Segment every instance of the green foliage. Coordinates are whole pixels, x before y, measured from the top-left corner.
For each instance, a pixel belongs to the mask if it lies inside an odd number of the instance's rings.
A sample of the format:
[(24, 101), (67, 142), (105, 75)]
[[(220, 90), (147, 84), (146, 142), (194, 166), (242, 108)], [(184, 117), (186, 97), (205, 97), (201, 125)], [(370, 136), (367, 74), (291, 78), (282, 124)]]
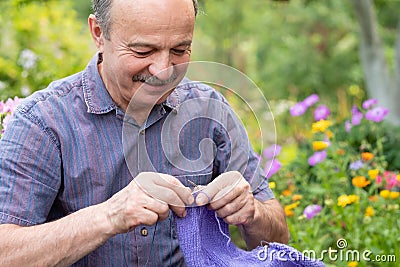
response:
[(0, 30), (2, 34), (0, 38), (0, 100), (13, 96), (23, 96), (45, 87), (53, 80), (64, 77), (81, 70), (95, 51), (88, 32), (76, 18), (76, 14), (69, 1), (27, 1), (14, 0), (0, 2), (0, 7), (2, 11), (0, 15)]
[(201, 6), (205, 14), (198, 17), (194, 54), (194, 58), (216, 60), (235, 67), (249, 75), (263, 90), (266, 96), (270, 99), (303, 97), (313, 92), (324, 94), (332, 98), (336, 97), (335, 90), (339, 88), (346, 88), (353, 83), (362, 84), (362, 73), (358, 60), (358, 45), (356, 31), (357, 27), (351, 17), (351, 7), (347, 1), (290, 1), (286, 2), (222, 0), (218, 1), (204, 0)]
[[(399, 172), (400, 168), (398, 152), (399, 148), (399, 129), (382, 122), (378, 123), (363, 119), (360, 124), (352, 127), (350, 131), (346, 130), (344, 120), (335, 120), (335, 116), (331, 115), (332, 125), (326, 130), (311, 132), (311, 120), (303, 127), (304, 137), (299, 143), (294, 160), (287, 164), (270, 180), (276, 183), (275, 193), (285, 207), (291, 238), (290, 244), (300, 250), (314, 250), (318, 258), (324, 250), (335, 249), (339, 252), (333, 255), (338, 256), (340, 251), (345, 255), (346, 251), (357, 250), (360, 254), (367, 250), (371, 251), (371, 259), (378, 255), (395, 255), (398, 261), (400, 255), (400, 251), (397, 245), (400, 241), (400, 211), (399, 207), (400, 177)], [(314, 166), (310, 165), (308, 160), (316, 150), (314, 141), (326, 141), (330, 145), (324, 150), (328, 153), (326, 159)], [(303, 214), (305, 207), (312, 204), (322, 205), (322, 211), (315, 217), (307, 219)], [(346, 266), (351, 259), (334, 260), (325, 255), (324, 261), (338, 266)], [(338, 249), (337, 241), (344, 238), (348, 244), (347, 248)], [(381, 266), (381, 264), (371, 263), (361, 259), (358, 266)], [(398, 266), (393, 261), (383, 266)], [(313, 123), (314, 130), (319, 128)], [(300, 116), (293, 119), (302, 120)]]

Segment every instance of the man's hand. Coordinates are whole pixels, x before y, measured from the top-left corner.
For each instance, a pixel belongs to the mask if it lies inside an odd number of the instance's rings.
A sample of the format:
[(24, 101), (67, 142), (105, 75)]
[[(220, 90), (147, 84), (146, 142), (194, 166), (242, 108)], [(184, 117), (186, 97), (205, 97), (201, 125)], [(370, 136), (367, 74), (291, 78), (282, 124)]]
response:
[(251, 191), (250, 185), (239, 172), (233, 171), (222, 174), (205, 187), (199, 188), (195, 201), (198, 206), (208, 204), (208, 207), (216, 211), (218, 216), (223, 219), (226, 223), (239, 226), (239, 229), (249, 249), (253, 249), (263, 243), (260, 241), (288, 243), (289, 238), (289, 233), (285, 218), (284, 212), (279, 202), (275, 199), (271, 199), (261, 202), (255, 199)]
[(197, 205), (201, 206), (209, 203), (209, 208), (216, 211), (218, 216), (223, 219), (226, 223), (234, 225), (245, 225), (250, 223), (254, 220), (255, 212), (255, 200), (253, 194), (252, 194), (250, 185), (238, 171), (231, 171), (222, 174), (215, 179), (198, 193), (195, 201)]
[(194, 200), (190, 189), (186, 187), (177, 179), (170, 175), (151, 172), (143, 172), (138, 175), (130, 184), (104, 203), (104, 207), (108, 220), (111, 224), (112, 234), (125, 233), (141, 224), (152, 225), (158, 221), (167, 218), (170, 209), (180, 217), (184, 217), (186, 213), (185, 205), (191, 205)]

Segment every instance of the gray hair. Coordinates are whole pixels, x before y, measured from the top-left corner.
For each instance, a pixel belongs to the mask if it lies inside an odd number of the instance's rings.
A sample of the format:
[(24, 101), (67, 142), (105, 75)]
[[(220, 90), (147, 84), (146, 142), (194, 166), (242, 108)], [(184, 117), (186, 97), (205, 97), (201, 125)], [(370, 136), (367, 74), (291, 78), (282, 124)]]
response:
[[(110, 40), (110, 36), (111, 24), (112, 21), (111, 16), (111, 8), (113, 0), (92, 0), (92, 6), (94, 13), (95, 16), (104, 34), (104, 37), (108, 40)], [(192, 0), (193, 2), (194, 9), (195, 13), (195, 16), (197, 16), (198, 10), (198, 1), (196, 0)]]

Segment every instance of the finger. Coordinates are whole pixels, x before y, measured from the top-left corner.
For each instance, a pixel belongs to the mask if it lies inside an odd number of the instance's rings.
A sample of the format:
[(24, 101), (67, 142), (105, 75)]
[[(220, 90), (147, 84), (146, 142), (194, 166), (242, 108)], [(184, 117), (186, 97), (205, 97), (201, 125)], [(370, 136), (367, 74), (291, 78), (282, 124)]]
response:
[(245, 204), (246, 199), (250, 196), (251, 193), (249, 193), (250, 186), (247, 182), (247, 181), (242, 180), (240, 183), (232, 188), (229, 188), (229, 187), (224, 190), (222, 190), (215, 196), (214, 200), (211, 201), (210, 205), (211, 209), (216, 210), (217, 210), (223, 207), (229, 203), (235, 202), (239, 203), (240, 202)]
[[(154, 196), (151, 197), (153, 201), (157, 201), (158, 203), (149, 208), (153, 210), (159, 214), (161, 220), (165, 219), (169, 214), (169, 209), (171, 209), (174, 213), (180, 217), (185, 217), (186, 215), (186, 211), (184, 203), (178, 198), (174, 191), (164, 188), (163, 189), (163, 195), (158, 194), (159, 198), (154, 198)], [(170, 204), (172, 203), (176, 203), (174, 205)], [(156, 195), (157, 193), (153, 194)], [(169, 196), (167, 195), (170, 194)]]
[(159, 219), (159, 215), (155, 212), (151, 210), (147, 209), (143, 209), (141, 212), (141, 216), (140, 217), (142, 218), (140, 223), (136, 223), (132, 225), (135, 225), (141, 224), (148, 225), (154, 225)]
[(243, 207), (236, 212), (229, 215), (225, 217), (223, 217), (223, 219), (227, 224), (234, 225), (245, 225), (249, 223), (253, 220), (254, 214), (250, 208), (246, 205), (243, 206)]
[(228, 193), (242, 178), (242, 176), (239, 172), (235, 171), (224, 173), (220, 175), (216, 178), (203, 189), (201, 194), (198, 194), (195, 200), (197, 205), (199, 206), (203, 205), (208, 204), (210, 199), (214, 201)]
[(169, 211), (169, 206), (165, 203), (152, 198), (144, 207), (145, 209), (153, 212), (157, 214), (158, 215), (158, 219), (162, 220), (166, 219), (169, 215), (170, 209)]
[[(241, 209), (246, 205), (246, 197), (242, 195), (238, 195), (236, 198), (230, 199), (230, 198), (225, 202), (225, 199), (224, 199), (224, 204), (219, 200), (220, 203), (217, 203), (211, 202), (210, 207), (211, 209), (216, 211), (218, 216), (221, 218), (224, 218), (239, 211)], [(218, 204), (218, 206), (214, 205)], [(229, 203), (227, 204), (225, 204), (225, 203)]]
[(194, 200), (191, 189), (185, 186), (176, 178), (170, 175), (166, 174), (160, 174), (163, 179), (157, 181), (157, 183), (160, 182), (162, 183), (160, 185), (164, 186), (174, 191), (176, 194), (185, 204), (190, 205), (194, 202)]
[(145, 189), (145, 193), (147, 194), (153, 198), (158, 200), (169, 205), (179, 206), (184, 207), (185, 203), (180, 199), (176, 192), (168, 188), (162, 186), (156, 185), (152, 185), (152, 186)]
[(172, 176), (164, 174), (148, 172), (143, 172), (138, 175), (134, 180), (139, 187), (150, 196), (165, 202), (171, 205), (180, 206), (185, 206), (185, 204), (191, 204), (194, 200), (190, 189), (182, 185), (179, 180)]

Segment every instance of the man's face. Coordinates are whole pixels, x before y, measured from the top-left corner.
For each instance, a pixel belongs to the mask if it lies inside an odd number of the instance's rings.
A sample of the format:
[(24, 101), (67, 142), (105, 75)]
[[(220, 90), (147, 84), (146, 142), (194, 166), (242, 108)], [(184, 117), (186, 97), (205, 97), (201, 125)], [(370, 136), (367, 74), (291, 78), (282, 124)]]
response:
[[(103, 41), (99, 48), (103, 55), (103, 62), (99, 67), (102, 78), (112, 98), (121, 108), (126, 109), (133, 95), (136, 104), (150, 106), (162, 102), (170, 94), (171, 90), (182, 78), (187, 67), (185, 63), (189, 63), (195, 18), (192, 0), (114, 0), (111, 13), (112, 21), (109, 41), (102, 37)], [(185, 64), (178, 67), (179, 64)]]

